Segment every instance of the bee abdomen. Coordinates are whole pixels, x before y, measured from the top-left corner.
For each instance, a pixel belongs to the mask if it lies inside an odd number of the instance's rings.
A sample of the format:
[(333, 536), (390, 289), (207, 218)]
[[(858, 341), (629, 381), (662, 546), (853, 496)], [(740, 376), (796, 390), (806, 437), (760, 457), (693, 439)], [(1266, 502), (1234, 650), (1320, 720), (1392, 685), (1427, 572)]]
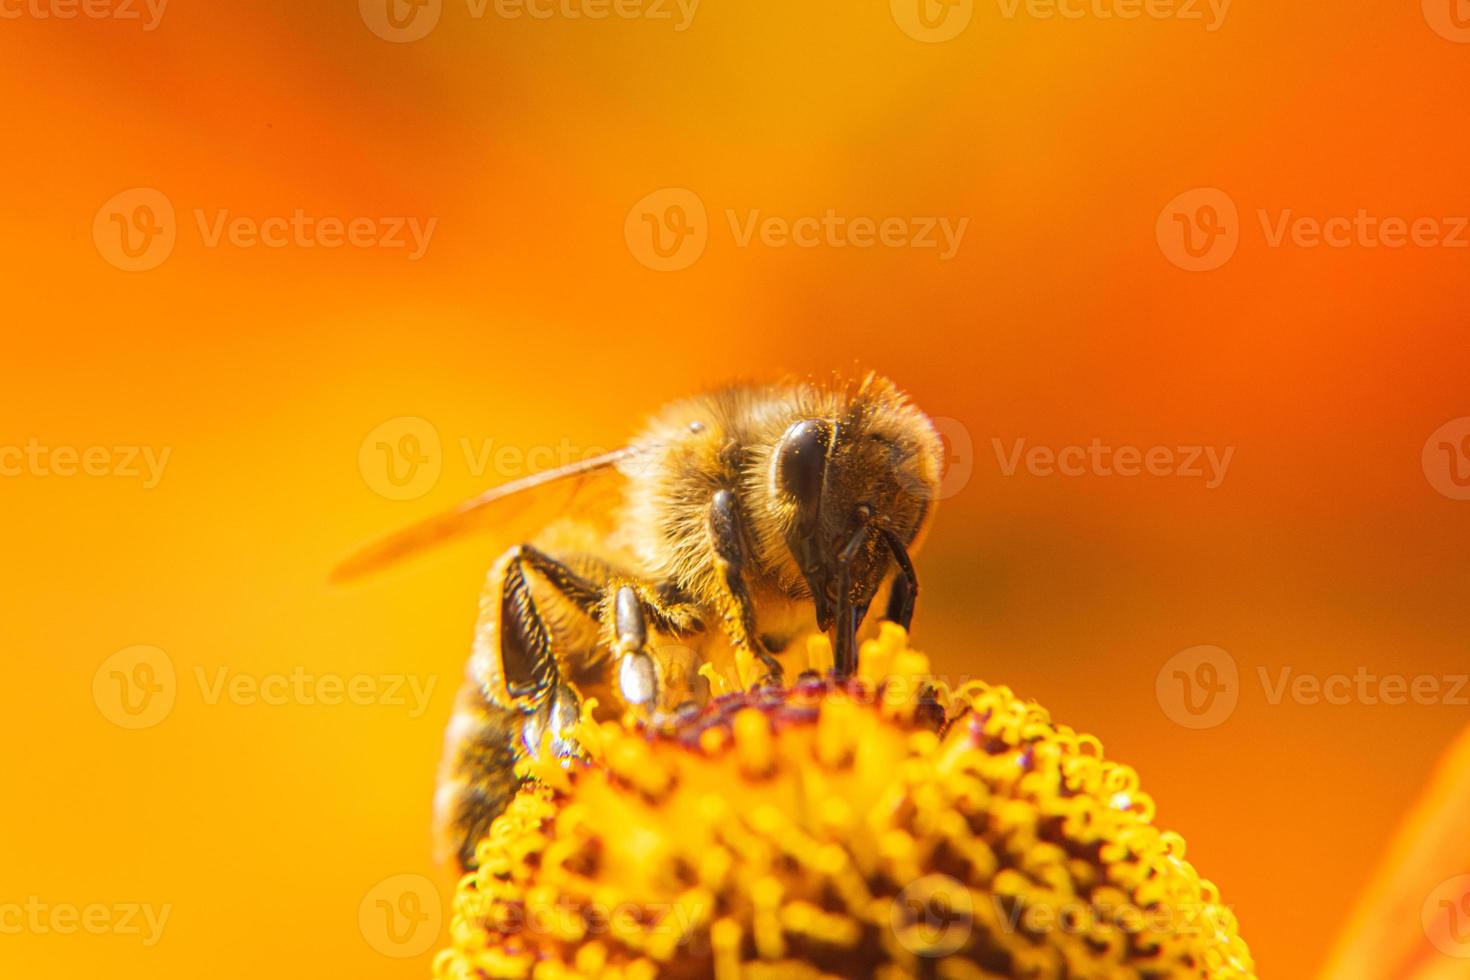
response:
[(523, 781), (515, 773), (516, 763), (523, 757), (522, 730), (526, 716), (521, 712), (487, 702), (477, 684), (468, 681), (462, 688), (446, 732), (445, 747), (434, 804), (438, 856), (442, 860), (456, 859), (466, 871), (476, 866), (475, 849), (496, 817), (505, 810)]

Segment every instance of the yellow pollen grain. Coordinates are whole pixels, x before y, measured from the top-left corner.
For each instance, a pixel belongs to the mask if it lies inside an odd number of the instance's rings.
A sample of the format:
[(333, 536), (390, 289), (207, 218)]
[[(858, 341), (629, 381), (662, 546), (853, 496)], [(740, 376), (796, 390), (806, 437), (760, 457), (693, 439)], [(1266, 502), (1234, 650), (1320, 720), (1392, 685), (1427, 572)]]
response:
[(710, 663), (705, 663), (698, 669), (698, 675), (705, 678), (710, 686), (711, 697), (719, 697), (733, 692), (733, 687), (727, 677)]
[(858, 706), (849, 700), (835, 700), (822, 706), (818, 721), (815, 748), (816, 757), (823, 766), (834, 769), (848, 765), (851, 761), (854, 749), (854, 731), (857, 726)]
[(732, 724), (739, 767), (745, 775), (755, 778), (760, 778), (770, 774), (774, 766), (775, 750), (770, 724), (764, 713), (756, 709), (746, 708), (736, 713)]
[(814, 671), (824, 676), (835, 667), (833, 649), (830, 639), (824, 634), (814, 634), (808, 637), (806, 648), (809, 668)]

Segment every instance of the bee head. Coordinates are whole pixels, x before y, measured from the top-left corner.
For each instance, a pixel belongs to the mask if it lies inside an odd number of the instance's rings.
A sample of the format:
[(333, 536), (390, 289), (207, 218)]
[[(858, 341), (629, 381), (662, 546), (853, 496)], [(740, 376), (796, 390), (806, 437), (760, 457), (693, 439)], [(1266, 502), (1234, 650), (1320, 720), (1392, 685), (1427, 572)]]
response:
[(941, 455), (939, 438), (927, 418), (887, 387), (881, 398), (854, 396), (831, 418), (808, 417), (788, 425), (770, 457), (770, 491), (787, 552), (814, 604), (819, 629), (857, 630), (893, 562), (906, 560), (937, 500)]

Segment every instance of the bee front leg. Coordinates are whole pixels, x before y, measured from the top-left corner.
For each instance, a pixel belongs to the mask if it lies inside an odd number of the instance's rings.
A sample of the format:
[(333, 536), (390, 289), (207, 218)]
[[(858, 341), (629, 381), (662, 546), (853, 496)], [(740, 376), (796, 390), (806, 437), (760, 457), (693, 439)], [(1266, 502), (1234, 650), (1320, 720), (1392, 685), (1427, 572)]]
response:
[(758, 639), (754, 603), (744, 577), (745, 560), (742, 527), (733, 492), (724, 488), (713, 495), (709, 512), (709, 530), (727, 599), (722, 617), (727, 634), (733, 644), (750, 652), (767, 668), (766, 682), (779, 685), (783, 677), (782, 665), (764, 647)]
[(910, 629), (919, 588), (916, 572), (902, 540), (892, 531), (885, 528), (881, 533), (892, 554), (898, 570), (892, 583), (886, 609), (885, 618), (903, 627), (906, 631)]
[(665, 696), (660, 668), (649, 641), (651, 632), (681, 638), (700, 632), (704, 627), (693, 605), (669, 585), (655, 586), (626, 580), (609, 585), (599, 618), (608, 628), (606, 644), (613, 653), (618, 672), (617, 689), (626, 704), (647, 717), (652, 717), (661, 698)]
[(615, 654), (618, 665), (618, 685), (624, 701), (636, 709), (647, 710), (657, 702), (658, 682), (656, 667), (647, 649), (648, 629), (643, 602), (632, 585), (622, 585), (617, 589), (614, 599)]

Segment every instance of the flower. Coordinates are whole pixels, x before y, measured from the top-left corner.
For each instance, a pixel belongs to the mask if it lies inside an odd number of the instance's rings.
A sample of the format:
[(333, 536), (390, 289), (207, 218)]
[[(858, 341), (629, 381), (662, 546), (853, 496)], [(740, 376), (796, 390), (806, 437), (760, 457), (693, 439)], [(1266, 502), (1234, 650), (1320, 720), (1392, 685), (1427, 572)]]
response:
[(1470, 960), (1470, 836), (1465, 831), (1470, 822), (1470, 729), (1464, 730), (1444, 753), (1424, 789), (1410, 808), (1340, 936), (1319, 980), (1432, 980), (1466, 975)]
[[(1154, 807), (1131, 769), (1104, 758), (1099, 741), (1052, 722), (1045, 710), (1003, 688), (972, 682), (952, 692), (928, 676), (928, 660), (910, 649), (902, 629), (888, 626), (862, 646), (858, 676), (844, 681), (804, 673), (789, 690), (755, 688), (725, 694), (665, 732), (585, 718), (577, 734), (590, 760), (541, 767), (478, 847), (479, 868), (457, 886), (450, 946), (435, 959), (435, 977), (452, 978), (854, 977), (1057, 978), (1253, 978), (1253, 963), (1230, 910), (1184, 858), (1183, 840), (1152, 825)], [(829, 662), (825, 637), (807, 644), (812, 662)]]

